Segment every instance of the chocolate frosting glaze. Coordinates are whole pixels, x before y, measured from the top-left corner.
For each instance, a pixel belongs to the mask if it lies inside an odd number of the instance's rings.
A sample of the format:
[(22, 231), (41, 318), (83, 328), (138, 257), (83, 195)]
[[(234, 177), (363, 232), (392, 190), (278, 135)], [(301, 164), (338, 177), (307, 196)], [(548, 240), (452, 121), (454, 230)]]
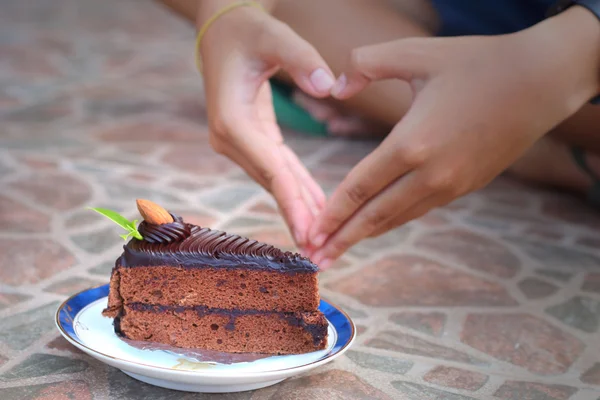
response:
[(290, 252), (284, 252), (273, 246), (243, 237), (184, 223), (181, 218), (174, 215), (175, 222), (156, 226), (142, 221), (138, 228), (145, 240), (133, 239), (124, 246), (124, 252), (117, 263), (123, 267), (174, 265), (186, 268), (240, 268), (266, 270), (275, 270), (281, 272), (318, 272), (318, 267), (307, 258)]
[(183, 222), (182, 218), (174, 214), (171, 214), (174, 220), (172, 223), (157, 225), (150, 224), (143, 220), (139, 225), (138, 230), (144, 239), (144, 241), (151, 243), (168, 243), (182, 240), (191, 235), (191, 226)]

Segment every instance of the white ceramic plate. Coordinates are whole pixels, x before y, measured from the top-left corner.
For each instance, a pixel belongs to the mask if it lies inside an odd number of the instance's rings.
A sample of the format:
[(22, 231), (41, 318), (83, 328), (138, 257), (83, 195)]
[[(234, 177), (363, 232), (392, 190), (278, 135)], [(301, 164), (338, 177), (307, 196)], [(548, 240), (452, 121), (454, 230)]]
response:
[(148, 344), (127, 342), (118, 337), (114, 332), (111, 319), (102, 316), (101, 311), (106, 307), (109, 284), (86, 290), (71, 297), (60, 306), (56, 314), (56, 324), (61, 334), (72, 344), (93, 357), (121, 370), (133, 378), (158, 386), (177, 390), (208, 393), (233, 392), (257, 389), (275, 384), (287, 378), (310, 370), (333, 360), (345, 352), (354, 340), (356, 333), (354, 324), (348, 315), (336, 306), (322, 300), (319, 309), (329, 321), (328, 336), (328, 346), (325, 350), (299, 355), (269, 356), (258, 358), (247, 355), (233, 355), (222, 353), (194, 351), (164, 346), (149, 346)]

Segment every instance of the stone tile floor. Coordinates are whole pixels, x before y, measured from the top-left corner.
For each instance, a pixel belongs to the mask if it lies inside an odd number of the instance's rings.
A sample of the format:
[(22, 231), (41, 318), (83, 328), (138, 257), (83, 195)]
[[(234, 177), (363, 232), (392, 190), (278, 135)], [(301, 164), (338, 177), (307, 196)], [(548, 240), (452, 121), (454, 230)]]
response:
[[(380, 238), (361, 243), (321, 277), (322, 295), (350, 311), (360, 331), (356, 344), (344, 357), (312, 373), (260, 391), (227, 395), (191, 395), (144, 385), (82, 354), (58, 336), (52, 318), (57, 305), (73, 292), (106, 282), (121, 244), (113, 225), (83, 208), (89, 205), (110, 207), (134, 216), (134, 197), (145, 197), (161, 203), (193, 222), (238, 232), (287, 248), (293, 245), (268, 195), (245, 177), (236, 166), (209, 150), (201, 84), (193, 64), (193, 29), (155, 3), (135, 0), (0, 0), (0, 297), (0, 399), (460, 399), (583, 400), (600, 398), (600, 214), (570, 196), (525, 187), (502, 177), (486, 188)], [(288, 133), (288, 141), (327, 190), (331, 190), (354, 163), (374, 147), (373, 143), (313, 139)]]

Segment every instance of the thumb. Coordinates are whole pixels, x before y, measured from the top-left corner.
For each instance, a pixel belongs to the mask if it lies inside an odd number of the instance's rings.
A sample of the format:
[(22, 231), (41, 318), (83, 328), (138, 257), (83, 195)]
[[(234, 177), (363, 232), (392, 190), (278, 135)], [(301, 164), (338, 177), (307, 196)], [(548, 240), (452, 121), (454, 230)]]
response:
[(354, 49), (351, 53), (350, 60), (346, 69), (338, 78), (331, 92), (332, 96), (339, 99), (346, 99), (361, 91), (372, 81), (387, 79), (398, 79), (410, 82), (416, 79), (424, 79), (430, 74), (431, 57), (429, 57), (426, 50), (430, 46), (425, 46), (425, 40), (433, 40), (429, 38), (408, 38)]
[(277, 21), (268, 32), (265, 32), (264, 39), (260, 45), (263, 58), (269, 62), (277, 65), (291, 76), (295, 83), (305, 92), (314, 97), (320, 98), (329, 96), (335, 81), (334, 74), (318, 52), (311, 44), (302, 38), (286, 24)]

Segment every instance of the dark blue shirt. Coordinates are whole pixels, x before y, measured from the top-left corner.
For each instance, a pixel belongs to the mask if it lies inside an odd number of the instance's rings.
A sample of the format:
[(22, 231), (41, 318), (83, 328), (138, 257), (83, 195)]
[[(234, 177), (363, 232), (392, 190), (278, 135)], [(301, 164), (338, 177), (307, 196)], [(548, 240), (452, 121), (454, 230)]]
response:
[(554, 4), (555, 0), (432, 0), (433, 4), (439, 13), (442, 25), (439, 35), (444, 36), (479, 35), (492, 35), (516, 32), (531, 26), (543, 20), (548, 9)]

